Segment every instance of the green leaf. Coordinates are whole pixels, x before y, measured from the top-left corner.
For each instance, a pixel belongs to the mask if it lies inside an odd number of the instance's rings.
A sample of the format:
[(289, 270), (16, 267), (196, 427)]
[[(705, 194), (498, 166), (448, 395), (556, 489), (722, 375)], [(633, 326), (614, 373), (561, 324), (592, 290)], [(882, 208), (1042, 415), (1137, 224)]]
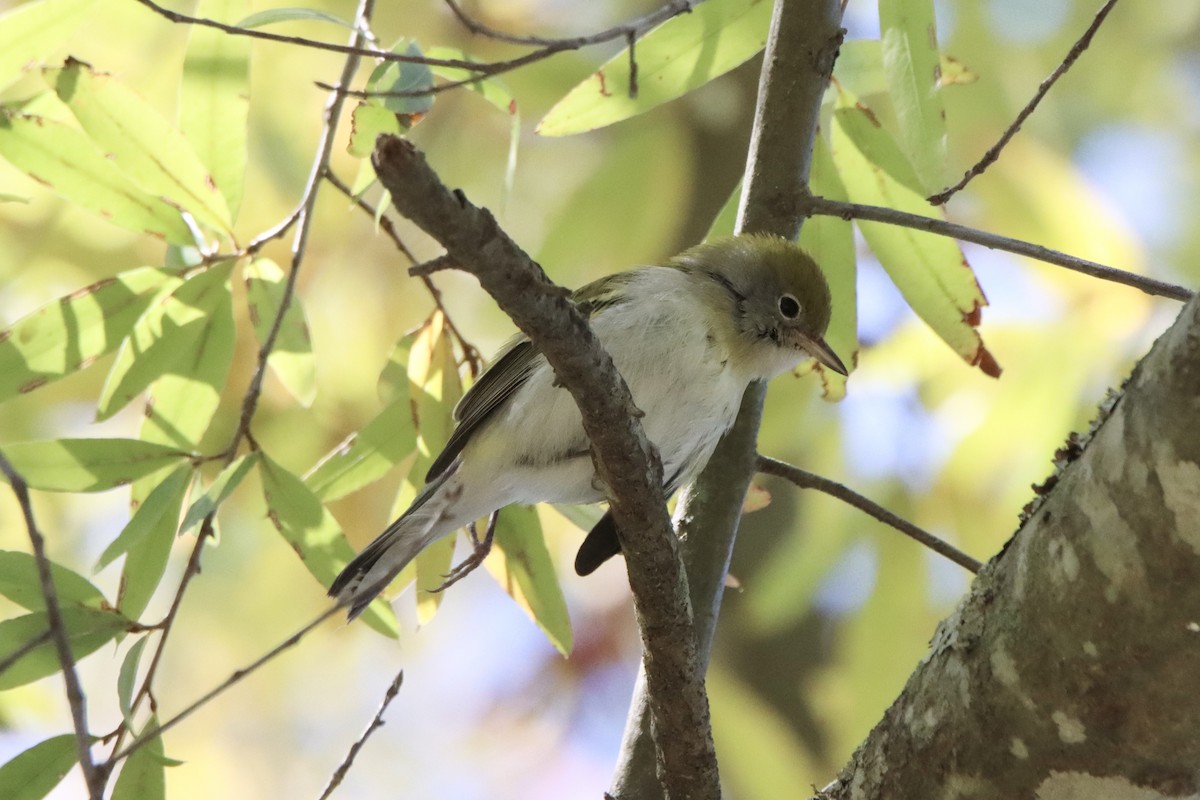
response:
[(167, 446), (137, 440), (116, 438), (92, 438), (88, 439), (61, 439), (12, 443), (0, 447), (6, 457), (31, 488), (48, 491), (81, 492), (101, 491), (123, 485), (156, 471), (188, 459), (188, 453)]
[(179, 131), (142, 98), (110, 75), (94, 73), (87, 65), (69, 58), (63, 68), (47, 70), (47, 76), (59, 97), (68, 105), (87, 133), (121, 169), (149, 194), (164, 198), (173, 205), (191, 214), (199, 223), (230, 238), (232, 225), (227, 203), (192, 147)]
[(32, 199), (31, 197), (23, 195), (17, 195), (9, 193), (0, 192), (0, 203), (13, 203), (28, 204)]
[(404, 395), (390, 402), (378, 415), (323, 458), (304, 478), (306, 485), (325, 503), (347, 495), (381, 478), (397, 465), (413, 456), (417, 444), (409, 398), (406, 390)]
[(18, 80), (31, 65), (38, 63), (75, 32), (84, 22), (93, 0), (44, 0), (24, 4), (10, 10), (0, 18), (0, 90)]
[(552, 644), (562, 655), (568, 656), (572, 648), (573, 636), (569, 616), (553, 563), (546, 545), (536, 509), (526, 506), (513, 505), (501, 510), (496, 526), (493, 552), (484, 563), (504, 589), (545, 633)]
[[(190, 27), (187, 51), (183, 67), (179, 104), (179, 126), (225, 199), (231, 219), (236, 219), (242, 200), (247, 159), (247, 126), (250, 92), (250, 38), (232, 35), (209, 27), (196, 25)], [(195, 7), (194, 15), (226, 22), (245, 15), (250, 6), (249, 0), (203, 0)]]
[[(156, 736), (143, 746), (133, 752), (124, 763), (117, 779), (110, 800), (163, 800), (165, 796), (165, 778), (163, 741), (161, 736)], [(156, 716), (152, 716), (141, 732), (141, 736), (157, 728), (159, 724)]]
[(25, 750), (0, 767), (0, 795), (8, 800), (40, 800), (51, 792), (77, 763), (76, 738), (74, 734), (63, 734), (43, 741)]
[(125, 555), (118, 597), (118, 608), (129, 618), (139, 618), (161, 581), (176, 534), (182, 505), (193, 471), (191, 465), (182, 465), (160, 480), (153, 477), (134, 483), (134, 511), (129, 521), (116, 539), (105, 550), (98, 561), (97, 570), (102, 568), (120, 556)]
[[(46, 607), (36, 560), (32, 554), (15, 551), (0, 551), (0, 594), (29, 611), (41, 611)], [(51, 562), (51, 574), (58, 601), (62, 607), (77, 605), (100, 608), (105, 600), (100, 591), (85, 578), (70, 569)]]
[(353, 31), (354, 25), (350, 22), (335, 15), (319, 9), (296, 7), (286, 7), (269, 9), (254, 13), (245, 17), (236, 23), (236, 27), (250, 29), (291, 21), (316, 21), (332, 23)]
[(146, 310), (135, 324), (132, 332), (122, 345), (103, 387), (98, 404), (98, 420), (108, 419), (163, 374), (173, 372), (187, 377), (193, 374), (197, 360), (204, 355), (207, 336), (222, 317), (231, 319), (231, 297), (228, 279), (234, 263), (227, 260), (189, 278), (169, 295)]
[[(81, 606), (70, 606), (60, 609), (70, 649), (77, 662), (116, 637), (120, 633), (129, 629), (132, 623), (119, 614)], [(53, 641), (48, 639), (21, 656), (0, 675), (0, 692), (23, 685), (60, 671), (60, 663)], [(25, 648), (28, 643), (42, 636), (50, 627), (45, 610), (33, 613), (0, 622), (0, 663)]]
[(377, 388), (380, 398), (386, 403), (401, 397), (407, 398), (411, 396), (408, 368), (413, 346), (425, 329), (424, 325), (404, 334), (396, 343), (378, 379)]
[[(285, 387), (304, 407), (310, 407), (316, 396), (316, 367), (310, 332), (299, 296), (293, 292), (284, 315), (273, 349), (268, 358), (268, 364)], [(260, 343), (265, 343), (286, 292), (287, 277), (283, 270), (271, 260), (257, 257), (243, 271), (251, 320)]]
[[(300, 479), (264, 454), (261, 461), (260, 472), (269, 519), (301, 559), (308, 571), (326, 588), (353, 556), (353, 551), (334, 517)], [(372, 628), (394, 638), (399, 634), (393, 610), (382, 598), (378, 598), (364, 611), (363, 618)]]
[(938, 52), (933, 0), (880, 0), (879, 7), (883, 63), (892, 101), (900, 127), (901, 141), (919, 176), (927, 195), (945, 186), (946, 164), (946, 130), (945, 113), (940, 93), (940, 57)]
[[(854, 369), (858, 353), (856, 285), (857, 265), (852, 223), (833, 216), (814, 216), (804, 222), (798, 242), (820, 265), (829, 285), (833, 312), (825, 340), (850, 369)], [(810, 188), (816, 195), (845, 202), (847, 196), (839, 178), (829, 147), (823, 137), (819, 136), (815, 140), (810, 175)], [(846, 394), (846, 377), (815, 365), (814, 361), (808, 364), (818, 371), (823, 385), (824, 397), (829, 400), (841, 400)]]
[[(871, 249), (914, 311), (967, 362), (993, 377), (999, 376), (1000, 368), (983, 343), (976, 327), (986, 300), (957, 243), (950, 239), (903, 227), (859, 221), (859, 226)], [(861, 140), (871, 141), (870, 150), (877, 154), (891, 154), (890, 161), (903, 157), (887, 132), (877, 125), (868, 108), (845, 97), (835, 113), (832, 131), (833, 158), (851, 201), (893, 208), (915, 214), (931, 216), (931, 209), (919, 192), (895, 179), (889, 170), (870, 160), (856, 144)]]
[(127, 728), (133, 730), (133, 700), (138, 669), (141, 657), (149, 637), (144, 635), (131, 646), (122, 662), (118, 677), (117, 686), (118, 702), (121, 713)]
[(208, 488), (190, 507), (180, 528), (180, 535), (188, 534), (199, 527), (203, 519), (211, 513), (215, 513), (219, 507), (238, 486), (251, 469), (257, 464), (260, 455), (256, 452), (240, 457), (220, 472)]
[[(392, 61), (384, 61), (375, 68), (369, 77), (366, 86), (367, 92), (397, 92), (423, 91), (433, 88), (433, 74), (429, 66), (423, 63)], [(433, 104), (433, 94), (415, 96), (393, 96), (371, 97), (367, 103), (383, 107), (403, 117), (408, 117), (407, 124), (411, 127)], [(424, 54), (415, 42), (402, 39), (391, 48), (393, 53), (422, 58)]]
[(402, 124), (395, 113), (381, 106), (361, 102), (352, 113), (348, 151), (353, 157), (366, 159), (372, 154), (377, 137), (382, 134), (403, 135), (409, 128)]
[(83, 132), (66, 124), (45, 118), (0, 111), (0, 154), (17, 168), (69, 200), (100, 214), (114, 224), (132, 230), (159, 236), (174, 244), (192, 244), (195, 238), (178, 211), (164, 200), (145, 191), (128, 176)]
[(142, 267), (122, 273), (71, 293), (31, 313), (0, 334), (0, 400), (31, 391), (83, 368), (114, 349), (132, 328), (135, 322), (161, 290), (178, 285), (179, 281), (160, 268)]
[(773, 4), (764, 0), (709, 0), (686, 13), (670, 19), (637, 41), (635, 50), (638, 67), (638, 92), (636, 97), (629, 97), (629, 53), (626, 47), (587, 79), (575, 87), (547, 113), (537, 127), (537, 132), (546, 136), (561, 136), (588, 131), (630, 118), (700, 87), (755, 56), (765, 45)]
[[(888, 90), (887, 77), (884, 70), (881, 41), (873, 39), (854, 39), (843, 43), (838, 52), (838, 57), (834, 69), (834, 76), (840, 84), (853, 94), (864, 98), (871, 95), (885, 94)], [(831, 85), (830, 92), (836, 94), (835, 88)]]

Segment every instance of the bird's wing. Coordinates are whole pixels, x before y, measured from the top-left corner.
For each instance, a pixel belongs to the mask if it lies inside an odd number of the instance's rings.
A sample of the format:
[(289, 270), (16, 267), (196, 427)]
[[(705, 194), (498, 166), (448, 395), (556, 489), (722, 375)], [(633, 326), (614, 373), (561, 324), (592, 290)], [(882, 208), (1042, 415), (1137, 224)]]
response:
[(458, 423), (443, 450), (434, 461), (425, 477), (426, 483), (434, 480), (448, 468), (466, 445), (477, 428), (487, 419), (525, 382), (536, 367), (541, 357), (532, 344), (524, 335), (517, 335), (501, 350), (497, 358), (482, 374), (463, 397), (455, 409), (454, 416)]
[[(426, 476), (426, 482), (432, 481), (448, 469), (466, 445), (475, 431), (524, 384), (543, 359), (542, 355), (523, 334), (518, 334), (503, 347), (494, 361), (462, 398), (455, 409), (454, 416), (458, 423), (445, 447), (432, 464)], [(605, 277), (584, 286), (574, 292), (572, 298), (585, 318), (593, 319), (606, 309), (622, 303), (620, 288), (633, 279), (634, 271)]]

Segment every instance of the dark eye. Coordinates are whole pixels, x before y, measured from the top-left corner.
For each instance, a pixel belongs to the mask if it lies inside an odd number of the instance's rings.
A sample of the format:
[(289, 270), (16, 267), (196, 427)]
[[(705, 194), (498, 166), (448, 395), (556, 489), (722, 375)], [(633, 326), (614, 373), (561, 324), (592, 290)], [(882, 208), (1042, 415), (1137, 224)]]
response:
[(779, 298), (779, 309), (782, 315), (788, 319), (794, 319), (799, 315), (801, 308), (799, 303), (795, 297), (789, 294), (785, 294)]

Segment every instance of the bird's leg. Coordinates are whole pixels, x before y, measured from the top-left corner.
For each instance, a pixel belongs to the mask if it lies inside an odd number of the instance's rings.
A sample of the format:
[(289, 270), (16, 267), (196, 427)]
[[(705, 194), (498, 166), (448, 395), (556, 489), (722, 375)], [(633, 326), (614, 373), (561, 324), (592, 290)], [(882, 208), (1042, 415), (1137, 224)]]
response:
[(473, 552), (460, 563), (452, 568), (441, 585), (431, 591), (436, 593), (443, 591), (459, 581), (480, 566), (491, 550), (493, 542), (499, 511), (495, 511), (489, 516), (486, 529), (482, 540), (479, 536), (475, 521), (467, 526), (468, 535), (473, 545)]

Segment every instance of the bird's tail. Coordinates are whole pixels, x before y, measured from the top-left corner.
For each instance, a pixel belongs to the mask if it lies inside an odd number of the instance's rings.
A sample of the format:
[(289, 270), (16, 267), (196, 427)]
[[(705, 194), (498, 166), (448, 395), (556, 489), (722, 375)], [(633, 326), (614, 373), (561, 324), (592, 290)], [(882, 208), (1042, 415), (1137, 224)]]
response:
[(366, 607), (422, 550), (436, 539), (456, 529), (457, 525), (447, 525), (447, 514), (435, 495), (447, 477), (427, 486), (409, 509), (355, 557), (334, 580), (328, 593), (348, 610), (348, 620), (354, 620)]

